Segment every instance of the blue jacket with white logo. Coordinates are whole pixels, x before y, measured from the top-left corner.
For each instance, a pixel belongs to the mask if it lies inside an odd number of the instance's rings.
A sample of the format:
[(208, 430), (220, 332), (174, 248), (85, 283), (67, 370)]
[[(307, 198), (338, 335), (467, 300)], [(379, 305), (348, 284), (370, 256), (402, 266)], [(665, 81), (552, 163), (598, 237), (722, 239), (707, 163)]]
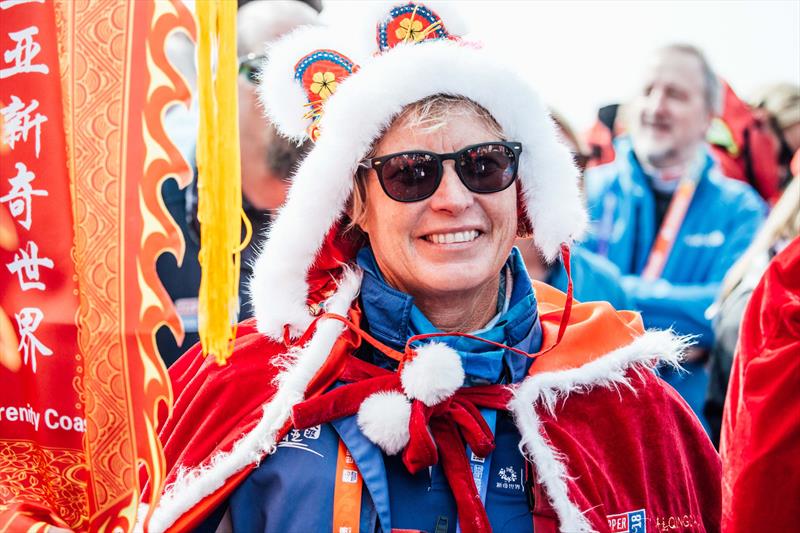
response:
[(727, 271), (750, 244), (764, 217), (765, 204), (748, 185), (724, 177), (717, 169), (711, 156), (707, 155), (699, 182), (660, 279), (654, 282), (640, 279), (657, 234), (655, 198), (647, 177), (636, 159), (628, 139), (622, 138), (616, 142), (616, 161), (586, 172), (586, 194), (593, 227), (585, 246), (608, 257), (622, 272), (621, 282), (634, 309), (641, 311), (645, 326), (656, 328), (673, 328), (681, 334), (695, 334), (700, 346), (707, 347), (714, 343), (711, 324), (705, 313), (716, 297), (722, 280)]
[[(400, 456), (388, 456), (361, 433), (354, 415), (304, 430), (292, 430), (277, 445), (275, 453), (248, 476), (229, 498), (228, 505), (234, 530), (253, 532), (296, 532), (331, 531), (338, 446), (340, 438), (351, 454), (363, 478), (360, 516), (360, 532), (373, 532), (406, 529), (440, 533), (455, 533), (458, 525), (456, 504), (446, 478), (439, 463), (414, 475), (408, 472)], [(482, 463), (487, 480), (484, 503), (494, 531), (532, 532), (532, 516), (526, 491), (525, 461), (518, 448), (521, 437), (510, 415), (505, 412), (497, 412), (494, 427), (496, 449)], [(401, 350), (410, 333), (413, 299), (383, 283), (367, 267), (361, 289), (361, 300), (369, 331), (381, 341)], [(491, 331), (500, 333), (512, 345), (530, 353), (540, 349), (542, 334), (532, 287), (519, 252), (515, 250), (508, 262), (514, 279), (507, 310)], [(461, 355), (468, 384), (521, 382), (532, 360), (507, 350), (473, 353), (454, 345)], [(375, 364), (387, 368), (397, 363), (364, 345), (358, 355)], [(220, 517), (219, 513), (207, 521), (201, 529), (213, 531)], [(314, 502), (312, 507), (299, 508), (297, 502)]]

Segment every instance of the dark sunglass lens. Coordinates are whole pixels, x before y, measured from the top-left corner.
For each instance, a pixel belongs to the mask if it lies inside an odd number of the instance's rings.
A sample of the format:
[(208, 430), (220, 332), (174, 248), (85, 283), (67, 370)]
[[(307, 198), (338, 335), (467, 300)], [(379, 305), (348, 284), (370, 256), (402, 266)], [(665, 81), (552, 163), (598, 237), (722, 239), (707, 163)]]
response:
[(399, 201), (413, 201), (425, 198), (434, 192), (438, 181), (438, 173), (439, 169), (437, 160), (429, 154), (403, 154), (392, 157), (384, 162), (381, 175), (385, 190), (390, 197)]
[(247, 60), (241, 63), (239, 70), (239, 75), (244, 75), (249, 82), (256, 85), (260, 82), (261, 59), (253, 59), (251, 60)]
[(516, 168), (516, 156), (510, 148), (499, 144), (488, 144), (469, 149), (462, 154), (458, 162), (462, 178), (470, 189), (476, 192), (483, 193), (497, 192), (508, 187), (513, 180)]

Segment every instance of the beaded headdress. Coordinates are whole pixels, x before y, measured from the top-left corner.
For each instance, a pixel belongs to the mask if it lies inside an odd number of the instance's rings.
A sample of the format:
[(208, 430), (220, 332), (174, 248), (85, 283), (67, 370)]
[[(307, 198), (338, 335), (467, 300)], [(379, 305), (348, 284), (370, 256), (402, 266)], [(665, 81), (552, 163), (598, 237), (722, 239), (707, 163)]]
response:
[(270, 47), (259, 93), (267, 113), (282, 134), (299, 143), (311, 138), (315, 144), (295, 173), (288, 198), (272, 226), (251, 280), (251, 294), (259, 331), (275, 338), (300, 336), (311, 323), (316, 302), (310, 301), (309, 281), (332, 255), (341, 256), (341, 250), (332, 251), (333, 236), (340, 232), (358, 165), (397, 115), (410, 104), (436, 94), (457, 95), (471, 100), (488, 110), (508, 137), (525, 145), (519, 165), (521, 222), (532, 230), (534, 242), (546, 258), (553, 259), (563, 245), (582, 235), (587, 219), (578, 186), (579, 174), (568, 148), (561, 143), (545, 105), (519, 73), (520, 65), (509, 66), (465, 37), (465, 30), (454, 5), (437, 2), (369, 2), (363, 13), (351, 13), (344, 27), (300, 28)]

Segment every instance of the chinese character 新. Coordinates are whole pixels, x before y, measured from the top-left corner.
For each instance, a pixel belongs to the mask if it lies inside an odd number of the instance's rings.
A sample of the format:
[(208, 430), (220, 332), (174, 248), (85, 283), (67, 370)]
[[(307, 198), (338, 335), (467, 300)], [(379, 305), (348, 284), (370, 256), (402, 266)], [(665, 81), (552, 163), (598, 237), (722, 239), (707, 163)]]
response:
[(27, 307), (22, 309), (19, 313), (15, 314), (15, 318), (18, 326), (18, 331), (20, 338), (18, 349), (23, 351), (23, 363), (27, 365), (30, 359), (31, 368), (35, 374), (37, 367), (36, 358), (37, 352), (44, 356), (50, 356), (53, 352), (38, 339), (34, 334), (38, 328), (44, 316), (40, 309)]
[(19, 253), (15, 253), (14, 260), (6, 266), (11, 273), (18, 275), (21, 290), (26, 291), (32, 289), (45, 290), (45, 284), (39, 281), (39, 268), (40, 266), (52, 269), (55, 266), (52, 260), (46, 257), (38, 258), (38, 247), (34, 241), (28, 241), (25, 249), (18, 249)]
[(21, 139), (27, 142), (29, 130), (35, 127), (35, 150), (37, 159), (40, 152), (40, 142), (41, 124), (49, 119), (46, 116), (38, 113), (31, 119), (31, 113), (38, 108), (39, 104), (37, 100), (33, 99), (28, 107), (16, 96), (11, 94), (11, 103), (7, 106), (0, 109), (0, 114), (2, 114), (3, 122), (2, 140), (6, 144), (13, 150), (16, 142)]
[(39, 28), (35, 26), (31, 26), (27, 28), (16, 32), (9, 32), (8, 35), (10, 39), (16, 42), (16, 48), (4, 51), (4, 62), (13, 65), (0, 70), (0, 79), (7, 78), (22, 73), (36, 73), (49, 74), (49, 67), (45, 64), (33, 64), (32, 61), (41, 50), (41, 46), (33, 40), (33, 36), (39, 33)]
[(25, 229), (30, 230), (31, 224), (31, 200), (32, 196), (48, 196), (47, 190), (36, 190), (31, 187), (31, 183), (35, 178), (33, 172), (28, 171), (25, 163), (16, 163), (17, 172), (16, 176), (8, 180), (11, 186), (11, 190), (5, 195), (0, 198), (0, 203), (8, 203), (10, 212)]

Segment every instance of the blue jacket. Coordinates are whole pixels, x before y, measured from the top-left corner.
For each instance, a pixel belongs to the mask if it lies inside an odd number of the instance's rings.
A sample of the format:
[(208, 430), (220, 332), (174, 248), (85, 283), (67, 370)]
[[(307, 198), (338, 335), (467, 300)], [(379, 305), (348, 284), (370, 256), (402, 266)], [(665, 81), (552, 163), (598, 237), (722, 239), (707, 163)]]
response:
[[(366, 532), (383, 531), (388, 533), (392, 528), (455, 533), (457, 526), (456, 504), (444, 473), (439, 464), (413, 475), (408, 472), (399, 456), (387, 456), (362, 434), (353, 416), (305, 430), (293, 430), (278, 444), (275, 452), (244, 480), (228, 500), (234, 531), (271, 532), (331, 531), (338, 444), (340, 438), (352, 455), (364, 481), (361, 501), (360, 530)], [(485, 504), (494, 531), (532, 532), (532, 516), (526, 495), (525, 462), (518, 448), (520, 436), (509, 414), (497, 411), (495, 430), (496, 449), (485, 462), (488, 479)], [(380, 340), (396, 348), (402, 348), (408, 338), (413, 302), (410, 297), (385, 285), (366, 269), (361, 291), (361, 300), (370, 331)], [(496, 325), (512, 345), (529, 352), (537, 352), (541, 344), (541, 330), (532, 289), (521, 255), (515, 250), (507, 264), (511, 267), (514, 281), (507, 311)], [(531, 360), (506, 350), (490, 354), (461, 354), (468, 381), (517, 382), (525, 377)], [(393, 363), (366, 345), (358, 355), (382, 367)], [(297, 502), (315, 502), (300, 509)]]
[(673, 328), (679, 333), (698, 335), (697, 343), (705, 348), (713, 344), (711, 324), (705, 313), (716, 297), (722, 280), (728, 270), (749, 245), (764, 217), (766, 205), (747, 184), (728, 179), (719, 173), (711, 156), (707, 156), (697, 188), (660, 279), (654, 282), (644, 281), (640, 277), (657, 233), (655, 199), (647, 177), (635, 157), (628, 138), (621, 138), (616, 142), (616, 161), (590, 170), (586, 176), (586, 194), (593, 227), (585, 246), (608, 257), (622, 272), (621, 282), (634, 309), (641, 311), (646, 327)]

